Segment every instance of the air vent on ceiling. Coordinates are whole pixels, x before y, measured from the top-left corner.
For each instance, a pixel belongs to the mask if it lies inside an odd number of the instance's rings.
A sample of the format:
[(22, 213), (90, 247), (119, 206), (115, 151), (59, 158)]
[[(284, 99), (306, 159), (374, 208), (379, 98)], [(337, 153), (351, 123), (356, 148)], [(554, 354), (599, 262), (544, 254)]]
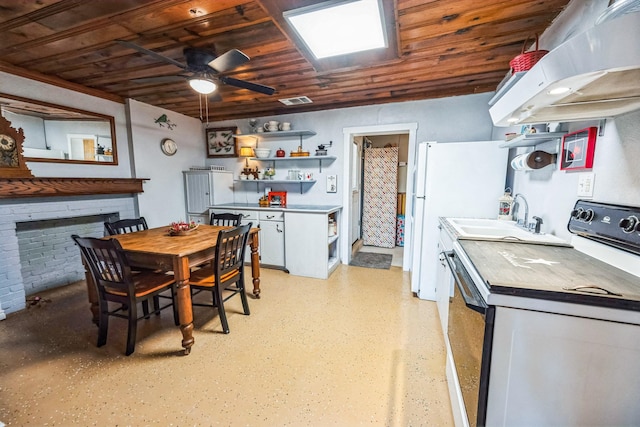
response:
[(307, 104), (312, 103), (312, 100), (306, 96), (302, 96), (298, 97), (282, 99), (278, 100), (285, 105), (289, 106), (296, 105)]

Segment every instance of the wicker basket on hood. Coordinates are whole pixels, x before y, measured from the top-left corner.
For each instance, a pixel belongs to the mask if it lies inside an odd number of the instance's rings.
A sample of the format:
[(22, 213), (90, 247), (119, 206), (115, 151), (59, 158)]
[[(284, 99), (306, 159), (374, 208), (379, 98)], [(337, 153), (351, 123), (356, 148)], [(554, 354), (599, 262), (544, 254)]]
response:
[(535, 38), (535, 50), (527, 52), (524, 51), (529, 41), (529, 36), (525, 41), (522, 49), (522, 53), (513, 58), (509, 63), (513, 73), (518, 72), (527, 71), (531, 69), (542, 57), (549, 52), (546, 50), (539, 50), (539, 43), (538, 36), (536, 33)]

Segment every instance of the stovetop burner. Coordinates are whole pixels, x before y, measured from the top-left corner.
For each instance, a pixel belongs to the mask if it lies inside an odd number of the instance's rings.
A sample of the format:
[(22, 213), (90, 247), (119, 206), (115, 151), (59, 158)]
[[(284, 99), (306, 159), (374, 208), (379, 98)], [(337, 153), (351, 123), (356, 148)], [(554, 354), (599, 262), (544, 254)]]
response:
[(575, 205), (568, 224), (568, 229), (571, 233), (614, 247), (636, 254), (640, 254), (640, 207), (634, 207), (583, 200), (578, 200)]

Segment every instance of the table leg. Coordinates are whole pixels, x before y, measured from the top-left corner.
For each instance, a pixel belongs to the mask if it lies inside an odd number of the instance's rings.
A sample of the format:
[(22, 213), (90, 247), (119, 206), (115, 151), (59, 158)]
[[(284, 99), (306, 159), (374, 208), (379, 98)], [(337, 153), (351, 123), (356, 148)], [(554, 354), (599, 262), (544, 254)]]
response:
[(190, 273), (189, 261), (187, 257), (183, 257), (174, 259), (174, 275), (176, 280), (177, 294), (176, 302), (178, 305), (178, 312), (180, 324), (180, 328), (183, 336), (182, 345), (185, 350), (185, 355), (189, 354), (194, 343), (193, 332), (193, 316), (191, 296), (189, 281)]
[(253, 293), (255, 298), (259, 299), (261, 290), (260, 289), (260, 261), (258, 249), (259, 249), (259, 233), (256, 232), (251, 235), (250, 245), (251, 253), (251, 270), (253, 286)]

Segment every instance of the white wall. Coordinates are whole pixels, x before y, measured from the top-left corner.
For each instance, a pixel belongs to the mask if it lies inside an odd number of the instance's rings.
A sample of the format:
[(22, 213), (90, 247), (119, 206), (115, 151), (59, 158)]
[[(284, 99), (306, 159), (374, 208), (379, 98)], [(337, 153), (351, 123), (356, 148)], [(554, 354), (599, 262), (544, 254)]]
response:
[[(593, 170), (584, 172), (576, 171), (572, 172), (560, 171), (558, 164), (536, 171), (518, 171), (513, 173), (514, 193), (521, 193), (527, 198), (530, 210), (529, 219), (533, 214), (542, 217), (544, 223), (541, 230), (569, 240), (572, 235), (566, 230), (570, 212), (577, 199), (578, 179), (581, 174), (594, 172), (595, 180), (593, 200), (608, 203), (640, 206), (640, 159), (640, 110), (612, 119), (608, 119), (603, 129), (603, 135), (597, 137)], [(574, 0), (541, 37), (541, 45), (546, 49), (552, 49), (572, 36), (591, 27), (600, 13), (606, 9), (607, 0), (578, 1)], [(600, 124), (599, 120), (582, 122), (564, 123), (561, 129), (571, 132)], [(504, 133), (516, 130), (513, 128), (496, 128), (494, 134), (496, 138), (504, 138)], [(536, 149), (554, 150), (556, 143), (546, 143)], [(519, 148), (516, 153), (532, 151), (533, 148)]]
[[(134, 177), (151, 179), (143, 185), (144, 192), (138, 196), (140, 213), (145, 216), (151, 226), (158, 226), (174, 220), (185, 218), (182, 172), (192, 166), (208, 164), (221, 164), (238, 175), (244, 164), (244, 158), (207, 159), (204, 142), (204, 127), (198, 120), (132, 100), (129, 102), (130, 116), (130, 137), (128, 132), (126, 106), (121, 104), (0, 72), (0, 92), (114, 116), (115, 120), (119, 162), (117, 166), (29, 162), (28, 166), (37, 177)], [(418, 122), (418, 140), (457, 141), (489, 139), (492, 129), (486, 103), (492, 94), (480, 94), (458, 97), (378, 105), (258, 118), (260, 124), (271, 119), (291, 122), (294, 129), (314, 130), (318, 134), (302, 141), (303, 147), (313, 155), (318, 145), (333, 142), (333, 146), (328, 148), (328, 154), (339, 158), (332, 162), (323, 161), (321, 174), (317, 163), (280, 163), (275, 166), (282, 177), (291, 167), (313, 172), (318, 182), (310, 187), (303, 185), (304, 194), (300, 194), (300, 185), (272, 185), (272, 191), (288, 191), (289, 204), (342, 205), (343, 139), (343, 128), (357, 126), (370, 126), (411, 122)], [(255, 183), (236, 183), (236, 201), (256, 203), (263, 191), (258, 192)], [(169, 136), (179, 145), (177, 154), (168, 158), (160, 150), (160, 140)], [(259, 142), (261, 146), (269, 146), (275, 150), (280, 147), (289, 152), (297, 148), (300, 140)], [(236, 125), (242, 133), (250, 133), (248, 119), (211, 123), (209, 127)], [(330, 174), (338, 176), (338, 193), (326, 193), (326, 176)], [(155, 120), (164, 113), (177, 125), (173, 130), (157, 125)], [(261, 163), (260, 168), (269, 166)]]
[[(542, 231), (570, 240), (571, 235), (566, 229), (572, 207), (579, 198), (577, 194), (579, 176), (586, 173), (595, 173), (594, 193), (592, 200), (609, 203), (640, 206), (640, 168), (636, 165), (640, 164), (640, 110), (606, 121), (603, 136), (597, 136), (593, 169), (588, 171), (561, 171), (558, 164), (535, 171), (518, 171), (514, 173), (514, 192), (523, 194), (529, 202), (529, 219), (533, 215), (540, 216), (543, 220)], [(567, 125), (567, 130), (571, 132), (591, 126), (597, 126), (599, 122), (578, 122)], [(536, 148), (551, 150), (551, 143)], [(532, 151), (525, 149), (519, 149), (518, 153)]]
[[(186, 220), (183, 176), (182, 172), (192, 166), (204, 166), (205, 152), (204, 131), (200, 120), (159, 108), (133, 100), (129, 100), (131, 127), (131, 135), (136, 178), (150, 178), (144, 185), (144, 191), (138, 197), (140, 215), (144, 216), (151, 228), (168, 224), (173, 221)], [(161, 151), (160, 144), (164, 138), (172, 138), (179, 147), (175, 155), (169, 157)], [(166, 125), (162, 128), (154, 121), (164, 113), (176, 127), (169, 129)]]
[[(274, 120), (291, 122), (294, 130), (313, 130), (317, 135), (302, 141), (303, 148), (313, 155), (318, 145), (333, 142), (333, 146), (328, 148), (328, 154), (339, 158), (325, 167), (324, 161), (320, 175), (317, 164), (310, 166), (306, 163), (276, 163), (277, 172), (284, 176), (288, 169), (297, 168), (314, 172), (317, 183), (301, 195), (299, 185), (272, 185), (272, 191), (288, 191), (288, 203), (294, 204), (341, 205), (343, 198), (342, 192), (343, 166), (343, 128), (361, 126), (371, 126), (412, 122), (418, 122), (417, 141), (433, 140), (443, 142), (481, 140), (491, 139), (493, 129), (488, 112), (488, 101), (493, 94), (489, 93), (438, 99), (377, 105), (266, 117), (253, 117), (261, 124), (269, 120)], [(257, 193), (255, 182), (245, 184), (236, 184), (236, 202), (245, 202), (256, 203), (262, 193)], [(260, 141), (259, 146), (267, 146), (275, 150), (281, 147), (288, 153), (295, 150), (299, 144), (298, 140), (279, 141), (275, 140)], [(239, 174), (244, 165), (244, 159), (207, 159), (207, 164), (219, 164)], [(237, 126), (241, 133), (251, 133), (248, 119), (211, 123), (209, 127), (230, 126)], [(338, 175), (338, 193), (326, 193), (326, 178), (327, 174)], [(250, 162), (252, 167), (258, 163)]]

